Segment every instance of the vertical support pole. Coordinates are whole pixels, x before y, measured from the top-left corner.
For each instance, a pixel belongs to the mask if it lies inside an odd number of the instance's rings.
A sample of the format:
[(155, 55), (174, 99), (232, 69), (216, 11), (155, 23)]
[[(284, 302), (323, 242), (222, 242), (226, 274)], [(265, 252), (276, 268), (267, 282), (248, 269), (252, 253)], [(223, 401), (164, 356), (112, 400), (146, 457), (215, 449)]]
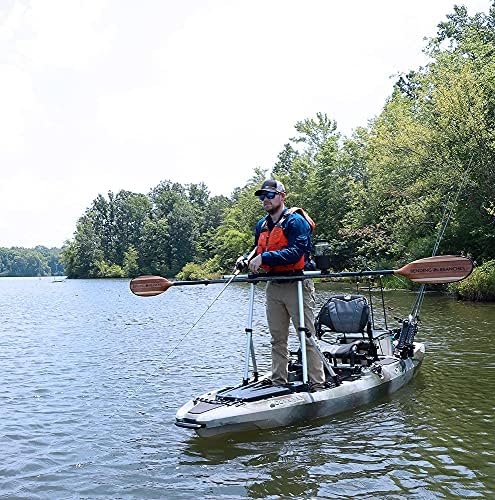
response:
[(308, 368), (307, 364), (306, 341), (306, 331), (304, 319), (304, 312), (303, 289), (303, 285), (302, 280), (297, 280), (297, 298), (298, 302), (299, 322), (299, 335), (301, 348), (301, 352), (303, 375), (303, 383), (307, 385), (308, 383)]
[(254, 283), (250, 283), (247, 326), (245, 327), (246, 337), (245, 363), (243, 380), (242, 384), (247, 385), (249, 381), (249, 359), (252, 354), (253, 358), (253, 367), (256, 372), (256, 363), (254, 357), (254, 350), (252, 350), (253, 345), (252, 338), (252, 325), (253, 319), (254, 297)]
[(259, 373), (257, 367), (256, 359), (255, 354), (253, 339), (251, 333), (251, 355), (253, 370), (253, 377), (255, 382), (257, 382), (259, 378)]

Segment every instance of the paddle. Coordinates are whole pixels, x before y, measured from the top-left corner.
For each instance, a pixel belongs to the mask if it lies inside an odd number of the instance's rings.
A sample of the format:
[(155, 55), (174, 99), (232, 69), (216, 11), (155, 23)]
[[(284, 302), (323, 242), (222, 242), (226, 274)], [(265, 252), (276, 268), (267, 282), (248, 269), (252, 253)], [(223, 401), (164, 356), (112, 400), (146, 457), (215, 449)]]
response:
[(397, 275), (402, 276), (414, 282), (429, 284), (439, 284), (459, 281), (469, 276), (473, 268), (473, 263), (470, 258), (455, 256), (437, 256), (420, 259), (412, 262), (397, 270), (365, 270), (353, 272), (334, 272), (310, 271), (304, 272), (302, 276), (239, 275), (237, 271), (232, 275), (219, 279), (206, 280), (172, 281), (160, 276), (142, 276), (132, 279), (130, 283), (130, 288), (133, 294), (145, 297), (159, 295), (174, 286), (220, 284), (234, 282), (255, 282), (276, 280), (281, 281), (286, 281), (298, 279), (317, 278), (386, 275)]

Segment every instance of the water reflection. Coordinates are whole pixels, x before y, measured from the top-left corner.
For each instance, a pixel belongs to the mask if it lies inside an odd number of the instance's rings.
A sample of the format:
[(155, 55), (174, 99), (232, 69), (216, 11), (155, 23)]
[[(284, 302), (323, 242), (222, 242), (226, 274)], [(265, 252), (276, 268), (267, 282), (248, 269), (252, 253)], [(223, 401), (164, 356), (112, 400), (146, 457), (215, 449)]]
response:
[(208, 467), (226, 469), (233, 462), (238, 465), (227, 480), (239, 482), (247, 473), (252, 477), (245, 485), (245, 495), (252, 497), (281, 496), (306, 496), (339, 495), (353, 491), (357, 494), (365, 492), (392, 493), (401, 489), (392, 479), (395, 466), (402, 464), (411, 465), (411, 451), (407, 460), (403, 457), (406, 438), (415, 436), (407, 422), (407, 416), (402, 405), (387, 398), (356, 410), (317, 421), (288, 428), (246, 433), (225, 438), (205, 439), (195, 437), (188, 440), (179, 464), (183, 466), (194, 464), (202, 464)]
[[(220, 469), (224, 481), (238, 484), (247, 478), (243, 494), (254, 498), (274, 496), (374, 496), (401, 497), (404, 492), (422, 497), (459, 495), (464, 496), (478, 495), (493, 488), (493, 479), (486, 473), (493, 468), (493, 461), (487, 465), (485, 474), (480, 455), (459, 437), (470, 435), (470, 429), (460, 425), (455, 411), (450, 422), (449, 411), (440, 405), (431, 405), (432, 384), (421, 371), (414, 381), (397, 394), (353, 411), (308, 424), (289, 428), (239, 434), (225, 438), (205, 439), (194, 437), (188, 439), (179, 463), (182, 466), (201, 464), (216, 471)], [(493, 442), (490, 451), (485, 453), (493, 458)], [(480, 443), (479, 431), (473, 440)]]
[[(247, 300), (247, 287), (237, 284), (212, 307), (203, 321), (185, 338), (181, 338), (219, 290), (212, 287), (168, 291), (167, 295), (143, 301), (129, 294), (126, 281), (66, 281), (62, 287), (43, 280), (0, 280), (0, 313), (4, 321), (0, 344), (0, 403), (3, 411), (0, 421), (0, 495), (29, 498), (78, 497), (186, 498), (195, 497), (346, 497), (385, 498), (491, 497), (495, 496), (495, 401), (492, 394), (495, 383), (495, 304), (463, 304), (438, 294), (426, 294), (418, 338), (426, 342), (426, 358), (416, 378), (398, 393), (356, 410), (307, 424), (205, 440), (173, 425), (175, 410), (190, 398), (207, 390), (241, 382)], [(256, 293), (254, 337), (260, 366), (267, 368), (270, 346), (264, 315), (264, 294), (261, 286)], [(386, 297), (389, 317), (407, 315), (414, 299), (413, 293), (388, 291)], [(328, 285), (319, 287), (318, 300), (321, 305), (331, 292), (354, 291), (351, 287)]]

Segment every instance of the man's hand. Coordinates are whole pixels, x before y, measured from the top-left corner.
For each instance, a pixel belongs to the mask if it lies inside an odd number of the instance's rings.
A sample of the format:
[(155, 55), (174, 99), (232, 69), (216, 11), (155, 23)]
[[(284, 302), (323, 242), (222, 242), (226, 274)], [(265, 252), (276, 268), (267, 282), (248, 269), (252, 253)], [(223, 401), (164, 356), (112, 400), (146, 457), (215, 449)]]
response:
[(248, 264), (248, 262), (245, 256), (240, 256), (236, 261), (235, 265), (235, 269), (241, 271), (246, 268), (247, 268)]
[(261, 254), (259, 254), (250, 261), (248, 266), (250, 271), (255, 273), (258, 272), (259, 269), (262, 263), (262, 258)]

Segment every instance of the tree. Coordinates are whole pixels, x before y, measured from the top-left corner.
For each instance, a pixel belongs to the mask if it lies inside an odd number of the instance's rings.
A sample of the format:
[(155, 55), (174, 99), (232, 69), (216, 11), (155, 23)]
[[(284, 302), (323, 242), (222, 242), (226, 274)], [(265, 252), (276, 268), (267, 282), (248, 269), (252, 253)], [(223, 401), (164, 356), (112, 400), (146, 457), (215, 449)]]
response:
[(195, 246), (195, 241), (197, 236), (196, 219), (189, 203), (182, 201), (175, 204), (169, 214), (168, 219), (169, 229), (167, 251), (168, 249), (168, 259), (170, 271), (173, 275), (177, 274), (186, 263), (194, 260)]
[(168, 252), (169, 235), (167, 218), (163, 218), (147, 220), (144, 225), (143, 231), (139, 245), (139, 268), (142, 273), (154, 275), (155, 274), (167, 276), (171, 274), (169, 257)]
[(135, 247), (131, 245), (128, 249), (124, 254), (123, 274), (128, 277), (134, 277), (138, 276), (139, 272), (139, 263), (138, 265), (139, 257), (138, 252)]
[(283, 176), (290, 176), (292, 172), (292, 168), (295, 161), (299, 154), (292, 146), (290, 143), (286, 143), (283, 150), (278, 154), (278, 160), (275, 164), (272, 170), (272, 175), (276, 178)]
[(61, 258), (69, 278), (98, 277), (99, 271), (98, 263), (105, 260), (102, 248), (100, 235), (96, 232), (93, 218), (95, 213), (89, 210), (78, 221), (74, 240), (67, 242), (64, 246), (61, 253)]

